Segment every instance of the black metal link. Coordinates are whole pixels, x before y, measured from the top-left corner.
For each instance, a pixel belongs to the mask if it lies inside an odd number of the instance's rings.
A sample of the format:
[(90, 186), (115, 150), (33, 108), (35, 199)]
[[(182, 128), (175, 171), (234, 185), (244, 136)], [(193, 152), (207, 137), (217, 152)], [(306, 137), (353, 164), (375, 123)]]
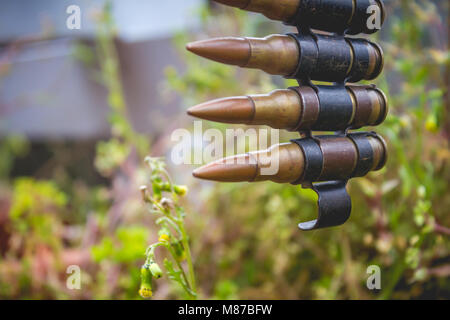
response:
[(323, 165), (323, 156), (322, 151), (316, 140), (313, 138), (303, 138), (301, 139), (295, 139), (291, 141), (297, 144), (301, 149), (304, 155), (305, 163), (303, 176), (297, 181), (292, 184), (299, 184), (303, 182), (313, 182), (317, 180), (321, 173)]
[(352, 100), (347, 90), (344, 86), (317, 86), (317, 92), (320, 106), (318, 119), (316, 123), (312, 128), (314, 130), (320, 130), (325, 131), (345, 129), (348, 125), (351, 119), (353, 112), (353, 105)]
[(354, 133), (347, 135), (355, 144), (357, 148), (358, 156), (357, 164), (353, 173), (352, 172), (352, 177), (360, 177), (364, 176), (369, 172), (373, 165), (374, 156), (372, 147), (367, 138), (371, 134), (366, 132), (360, 133)]

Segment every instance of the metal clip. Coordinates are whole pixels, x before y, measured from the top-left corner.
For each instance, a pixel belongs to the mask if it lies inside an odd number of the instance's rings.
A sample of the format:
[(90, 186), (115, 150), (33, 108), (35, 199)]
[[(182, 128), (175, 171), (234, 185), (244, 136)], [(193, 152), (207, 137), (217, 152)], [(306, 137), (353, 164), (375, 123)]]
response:
[(311, 188), (318, 194), (318, 215), (317, 219), (305, 222), (299, 223), (298, 227), (302, 230), (306, 231), (341, 225), (346, 222), (350, 216), (351, 212), (351, 199), (346, 190), (347, 181), (331, 181), (312, 184)]

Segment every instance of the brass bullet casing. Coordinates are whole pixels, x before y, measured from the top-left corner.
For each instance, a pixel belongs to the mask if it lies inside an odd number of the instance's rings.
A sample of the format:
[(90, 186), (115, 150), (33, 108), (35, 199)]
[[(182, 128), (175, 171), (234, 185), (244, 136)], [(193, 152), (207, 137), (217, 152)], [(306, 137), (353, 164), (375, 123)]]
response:
[[(218, 160), (201, 167), (194, 170), (193, 175), (198, 178), (223, 182), (243, 182), (268, 181), (268, 180), (280, 183), (293, 182), (303, 173), (303, 165), (304, 161), (302, 152), (298, 146), (293, 143), (286, 143), (273, 146), (266, 150), (258, 151), (240, 155), (233, 156)], [(265, 176), (263, 169), (273, 165), (277, 166), (276, 173)]]
[(272, 75), (288, 75), (292, 73), (292, 71), (297, 65), (299, 58), (299, 52), (297, 44), (284, 35), (271, 35), (264, 38), (246, 38), (249, 42), (251, 50), (250, 58), (243, 67), (260, 69)]
[(241, 38), (233, 37), (225, 37), (205, 40), (188, 43), (186, 47), (191, 52), (208, 59), (227, 64), (243, 67), (260, 69), (270, 74), (279, 75), (289, 75), (296, 68), (299, 56), (298, 47), (296, 43), (290, 38), (284, 35), (271, 35), (264, 38), (255, 38), (245, 37)]
[(314, 29), (332, 32), (345, 32), (352, 35), (360, 33), (372, 34), (378, 31), (376, 28), (370, 29), (367, 24), (368, 19), (373, 13), (370, 7), (375, 5), (380, 12), (381, 24), (385, 21), (385, 12), (384, 5), (382, 0), (289, 0), (215, 0), (216, 2), (242, 9), (248, 11), (261, 13), (269, 19), (281, 21), (294, 26), (302, 25), (309, 26)]
[(274, 75), (280, 75), (290, 78), (335, 82), (340, 82), (344, 81), (357, 82), (363, 79), (368, 80), (376, 78), (382, 70), (383, 64), (383, 53), (379, 46), (365, 39), (339, 38), (323, 35), (310, 35), (290, 34), (288, 35), (273, 35), (263, 38), (217, 38), (190, 43), (185, 47), (190, 51), (203, 57), (219, 62), (249, 68), (257, 68)]
[(385, 120), (389, 110), (387, 98), (383, 91), (373, 86), (367, 86), (347, 85), (346, 88), (356, 106), (354, 113), (353, 119), (351, 122), (351, 128), (354, 129), (360, 128), (364, 126), (376, 126), (380, 124)]
[[(386, 147), (382, 138), (374, 133), (353, 133), (346, 136), (321, 136), (310, 138), (299, 139), (292, 142), (272, 146), (268, 149), (230, 157), (218, 160), (194, 170), (193, 175), (198, 178), (224, 182), (240, 182), (271, 181), (279, 183), (294, 183), (339, 180), (346, 180), (355, 176), (362, 176), (373, 170), (377, 170), (383, 167), (386, 161)], [(304, 143), (308, 143), (315, 148), (317, 158), (313, 158)]]
[(275, 90), (265, 95), (251, 95), (247, 97), (252, 101), (254, 108), (254, 114), (252, 119), (246, 123), (252, 125), (267, 125), (276, 129), (287, 129), (294, 128), (297, 124), (302, 114), (301, 102), (298, 95), (293, 90), (285, 89), (278, 89), (280, 90)]
[(228, 123), (254, 125), (267, 125), (279, 129), (285, 129), (294, 128), (297, 124), (300, 118), (302, 110), (299, 97), (295, 91), (287, 89), (279, 89), (263, 95), (253, 95), (218, 99), (206, 102), (190, 108), (187, 111), (188, 114), (202, 119), (219, 122)]
[(289, 89), (275, 90), (267, 94), (225, 98), (207, 102), (188, 109), (188, 114), (207, 120), (228, 123), (255, 125), (267, 125), (276, 129), (284, 129), (292, 131), (302, 131), (311, 130), (330, 131), (343, 130), (347, 128), (358, 128), (369, 125), (374, 126), (380, 124), (385, 118), (388, 110), (386, 98), (382, 91), (373, 86), (366, 86), (348, 85), (344, 87), (320, 86), (314, 88), (309, 86), (293, 87)]

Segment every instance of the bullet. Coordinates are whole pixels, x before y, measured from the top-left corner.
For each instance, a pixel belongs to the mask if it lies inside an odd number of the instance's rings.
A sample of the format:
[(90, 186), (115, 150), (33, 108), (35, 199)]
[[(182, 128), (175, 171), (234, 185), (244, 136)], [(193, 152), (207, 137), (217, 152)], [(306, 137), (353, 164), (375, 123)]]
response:
[[(198, 55), (208, 59), (227, 64), (243, 67), (260, 69), (270, 74), (287, 75), (291, 74), (296, 68), (299, 56), (298, 47), (295, 40), (289, 36), (281, 35), (272, 35), (264, 38), (236, 37), (226, 37), (199, 41), (187, 44), (186, 49)], [(276, 57), (278, 61), (273, 61)]]
[(263, 38), (252, 38), (248, 37), (240, 38), (231, 37), (211, 39), (189, 43), (186, 47), (189, 51), (206, 58), (223, 63), (248, 68), (260, 69), (270, 74), (283, 76), (287, 78), (304, 79), (309, 78), (313, 80), (333, 82), (371, 80), (377, 77), (383, 68), (383, 53), (379, 46), (365, 39), (341, 38), (318, 34), (314, 36), (297, 34), (288, 35), (273, 35)]
[(273, 128), (294, 131), (316, 130), (327, 131), (343, 130), (350, 127), (354, 129), (369, 125), (374, 126), (380, 124), (385, 118), (388, 110), (387, 105), (387, 100), (383, 92), (374, 86), (366, 86), (348, 85), (344, 87), (317, 86), (316, 89), (308, 86), (294, 87), (289, 89), (275, 90), (267, 94), (225, 98), (211, 101), (189, 108), (188, 114), (202, 119), (225, 123), (253, 125), (267, 125)]
[[(352, 177), (366, 175), (369, 171), (382, 169), (386, 161), (386, 145), (382, 138), (374, 133), (364, 132), (360, 133), (353, 133), (346, 136), (320, 136), (295, 140), (291, 142), (275, 145), (266, 150), (237, 155), (218, 160), (194, 170), (193, 175), (198, 178), (223, 182), (242, 182), (271, 181), (279, 183), (294, 183), (339, 180), (346, 180)], [(314, 147), (318, 153), (310, 154)], [(310, 144), (309, 148), (304, 146)]]
[(353, 34), (364, 33), (369, 34), (379, 31), (376, 28), (370, 29), (367, 22), (374, 10), (372, 6), (377, 6), (381, 25), (384, 21), (385, 14), (384, 5), (382, 0), (337, 0), (333, 1), (313, 0), (279, 0), (275, 1), (271, 0), (214, 0), (217, 2), (230, 6), (253, 12), (258, 12), (270, 19), (284, 22), (287, 24), (296, 26), (301, 25), (307, 25), (314, 29), (332, 32), (341, 32), (345, 31), (349, 34)]
[[(223, 182), (237, 182), (246, 181), (250, 182), (270, 180), (278, 183), (293, 182), (302, 174), (304, 161), (303, 155), (299, 147), (293, 143), (286, 143), (273, 146), (267, 150), (248, 153), (229, 157), (215, 161), (202, 167), (198, 168), (193, 171), (193, 176), (201, 179), (212, 180)], [(270, 167), (272, 165), (279, 167), (275, 174), (269, 175), (265, 175), (262, 169)], [(279, 160), (279, 165), (276, 164)]]

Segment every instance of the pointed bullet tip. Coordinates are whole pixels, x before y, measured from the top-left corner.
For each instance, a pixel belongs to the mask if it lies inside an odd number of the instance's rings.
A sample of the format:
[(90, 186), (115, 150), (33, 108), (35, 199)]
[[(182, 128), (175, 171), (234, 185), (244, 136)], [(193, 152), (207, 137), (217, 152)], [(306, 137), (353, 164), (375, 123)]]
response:
[(226, 5), (234, 7), (241, 8), (241, 9), (247, 7), (250, 1), (251, 0), (213, 0), (216, 2)]
[(240, 97), (231, 97), (213, 100), (191, 107), (187, 111), (188, 115), (207, 120), (225, 123), (244, 124), (249, 124), (253, 119), (255, 113), (253, 100), (247, 96)]
[(192, 47), (193, 47), (192, 43), (187, 43), (185, 47), (188, 51), (192, 51)]
[(187, 43), (185, 47), (186, 47), (187, 50), (195, 54), (199, 54), (200, 53), (203, 47), (203, 43), (209, 41), (207, 40), (202, 40), (200, 41), (196, 41)]
[(200, 179), (224, 182), (232, 182), (253, 181), (257, 173), (258, 166), (254, 158), (248, 154), (242, 154), (240, 155), (232, 156), (228, 158), (224, 158), (210, 163), (198, 168), (193, 171), (193, 176)]
[(201, 168), (196, 168), (198, 169), (195, 169), (192, 173), (193, 176), (197, 178), (200, 178), (200, 173), (199, 169)]
[(192, 42), (186, 45), (187, 50), (195, 54), (214, 61), (232, 65), (245, 66), (247, 63), (251, 53), (250, 43), (244, 38), (239, 38), (226, 37), (222, 38), (210, 39)]
[(194, 107), (191, 107), (187, 109), (186, 113), (190, 116), (195, 116), (194, 111), (193, 112)]
[[(189, 116), (197, 117), (198, 118), (202, 118), (202, 109), (203, 109), (201, 104), (199, 105), (193, 106), (187, 109), (187, 111), (186, 111)], [(208, 120), (207, 118), (206, 120)]]
[(209, 165), (205, 165), (205, 166), (200, 167), (193, 170), (192, 175), (196, 178), (208, 180), (212, 180), (211, 179), (208, 174), (208, 170), (207, 166)]

